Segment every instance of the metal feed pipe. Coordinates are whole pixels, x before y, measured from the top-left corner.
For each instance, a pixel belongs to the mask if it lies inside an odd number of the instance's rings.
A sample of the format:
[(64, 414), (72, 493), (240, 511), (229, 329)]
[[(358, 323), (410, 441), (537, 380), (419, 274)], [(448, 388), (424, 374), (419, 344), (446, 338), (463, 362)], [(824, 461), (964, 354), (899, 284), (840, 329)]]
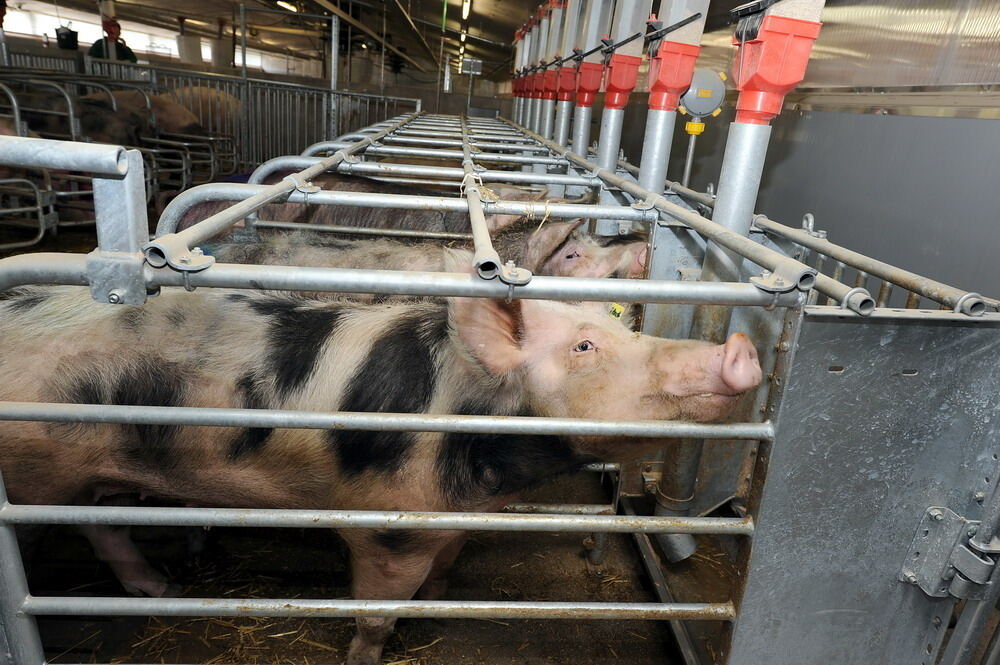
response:
[(483, 209), (478, 181), (468, 141), (468, 128), (465, 117), (462, 115), (462, 163), (464, 174), (462, 181), (463, 195), (467, 203), (474, 248), (473, 266), (481, 278), (487, 280), (498, 277), (507, 284), (525, 285), (531, 278), (531, 272), (524, 269), (516, 268), (512, 263), (504, 265), (493, 247)]

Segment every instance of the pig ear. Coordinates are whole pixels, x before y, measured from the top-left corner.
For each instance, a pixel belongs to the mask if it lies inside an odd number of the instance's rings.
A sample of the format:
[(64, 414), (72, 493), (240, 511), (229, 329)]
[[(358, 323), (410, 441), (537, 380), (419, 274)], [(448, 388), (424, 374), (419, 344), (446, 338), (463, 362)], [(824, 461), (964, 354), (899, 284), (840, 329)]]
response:
[(490, 374), (501, 376), (511, 372), (524, 362), (525, 355), (520, 346), (521, 310), (519, 301), (513, 301), (509, 304), (501, 300), (482, 298), (449, 298), (449, 318), (451, 326), (465, 348)]
[[(500, 376), (511, 372), (523, 362), (524, 358), (520, 343), (521, 321), (521, 301), (506, 302), (487, 298), (449, 298), (449, 322), (465, 349), (491, 374)], [(473, 254), (465, 250), (446, 250), (444, 263), (446, 272), (475, 273), (472, 264)]]
[(544, 224), (529, 237), (528, 244), (524, 257), (524, 267), (537, 272), (558, 249), (563, 246), (574, 232), (585, 221), (580, 219), (568, 222), (549, 222)]

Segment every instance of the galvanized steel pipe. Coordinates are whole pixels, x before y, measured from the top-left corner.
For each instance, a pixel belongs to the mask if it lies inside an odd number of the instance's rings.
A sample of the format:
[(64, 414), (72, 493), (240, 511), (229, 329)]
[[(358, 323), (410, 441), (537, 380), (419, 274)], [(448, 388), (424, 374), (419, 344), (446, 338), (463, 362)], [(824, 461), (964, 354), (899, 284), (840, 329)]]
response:
[(973, 316), (982, 315), (987, 309), (985, 301), (979, 294), (962, 290), (922, 276), (875, 259), (835, 244), (825, 239), (814, 236), (803, 230), (792, 228), (769, 219), (762, 215), (756, 215), (753, 221), (754, 225), (765, 232), (788, 240), (851, 266), (863, 272), (883, 279), (949, 307), (958, 312)]
[[(466, 212), (469, 208), (467, 199), (444, 196), (428, 196), (328, 190), (319, 190), (314, 192), (293, 191), (284, 201), (288, 203), (369, 207)], [(648, 221), (657, 217), (656, 213), (624, 206), (556, 203), (529, 201), (500, 201), (481, 202), (486, 214), (508, 214), (555, 218), (573, 218), (601, 215), (609, 219)], [(210, 201), (242, 201), (267, 189), (271, 185), (247, 185), (235, 183), (211, 183), (186, 190), (174, 198), (161, 215), (156, 230), (157, 238), (173, 233), (186, 212), (195, 205)]]
[(27, 615), (124, 616), (194, 616), (217, 617), (225, 616), (330, 618), (337, 617), (462, 618), (493, 619), (524, 619), (697, 620), (727, 621), (736, 617), (733, 603), (638, 603), (534, 602), (350, 600), (149, 598), (65, 597), (29, 596), (22, 605), (22, 611)]
[(207, 269), (185, 275), (171, 269), (146, 267), (146, 279), (149, 286), (181, 286), (229, 288), (357, 293), (381, 293), (401, 295), (544, 299), (579, 301), (696, 304), (742, 305), (796, 307), (800, 300), (798, 293), (774, 294), (765, 293), (751, 284), (712, 282), (708, 283), (690, 282), (534, 276), (529, 284), (512, 288), (497, 281), (486, 281), (469, 274), (232, 264), (216, 264)]
[(128, 169), (126, 151), (123, 147), (104, 144), (19, 137), (15, 136), (0, 136), (0, 162), (7, 165), (19, 167), (79, 171), (108, 176), (124, 176)]
[(409, 432), (416, 431), (458, 433), (492, 433), (496, 434), (665, 438), (694, 437), (718, 439), (772, 440), (774, 433), (771, 422), (714, 424), (668, 421), (620, 421), (591, 419), (364, 412), (337, 412), (325, 413), (306, 411), (216, 408), (47, 403), (2, 401), (0, 405), (0, 421), (20, 421), (242, 427), (383, 431)]

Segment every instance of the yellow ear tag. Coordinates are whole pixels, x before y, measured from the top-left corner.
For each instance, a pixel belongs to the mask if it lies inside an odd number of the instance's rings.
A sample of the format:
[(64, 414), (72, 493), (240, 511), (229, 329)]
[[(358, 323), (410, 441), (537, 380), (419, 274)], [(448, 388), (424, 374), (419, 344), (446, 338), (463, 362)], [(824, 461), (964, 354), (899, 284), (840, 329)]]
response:
[(626, 308), (622, 305), (617, 303), (611, 303), (609, 308), (608, 315), (612, 318), (620, 320)]

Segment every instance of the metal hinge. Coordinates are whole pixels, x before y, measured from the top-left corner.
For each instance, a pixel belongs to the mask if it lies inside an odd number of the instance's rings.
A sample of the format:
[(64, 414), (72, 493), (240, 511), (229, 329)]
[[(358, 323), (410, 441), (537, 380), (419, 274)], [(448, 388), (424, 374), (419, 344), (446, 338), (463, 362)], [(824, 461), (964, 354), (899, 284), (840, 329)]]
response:
[(971, 540), (979, 528), (979, 522), (967, 519), (945, 507), (930, 507), (924, 513), (902, 566), (899, 577), (901, 581), (919, 586), (929, 597), (953, 597), (963, 599), (978, 599), (985, 596), (996, 564), (996, 555), (1000, 553), (1000, 547), (991, 547), (998, 542), (994, 539), (987, 547), (973, 545)]

